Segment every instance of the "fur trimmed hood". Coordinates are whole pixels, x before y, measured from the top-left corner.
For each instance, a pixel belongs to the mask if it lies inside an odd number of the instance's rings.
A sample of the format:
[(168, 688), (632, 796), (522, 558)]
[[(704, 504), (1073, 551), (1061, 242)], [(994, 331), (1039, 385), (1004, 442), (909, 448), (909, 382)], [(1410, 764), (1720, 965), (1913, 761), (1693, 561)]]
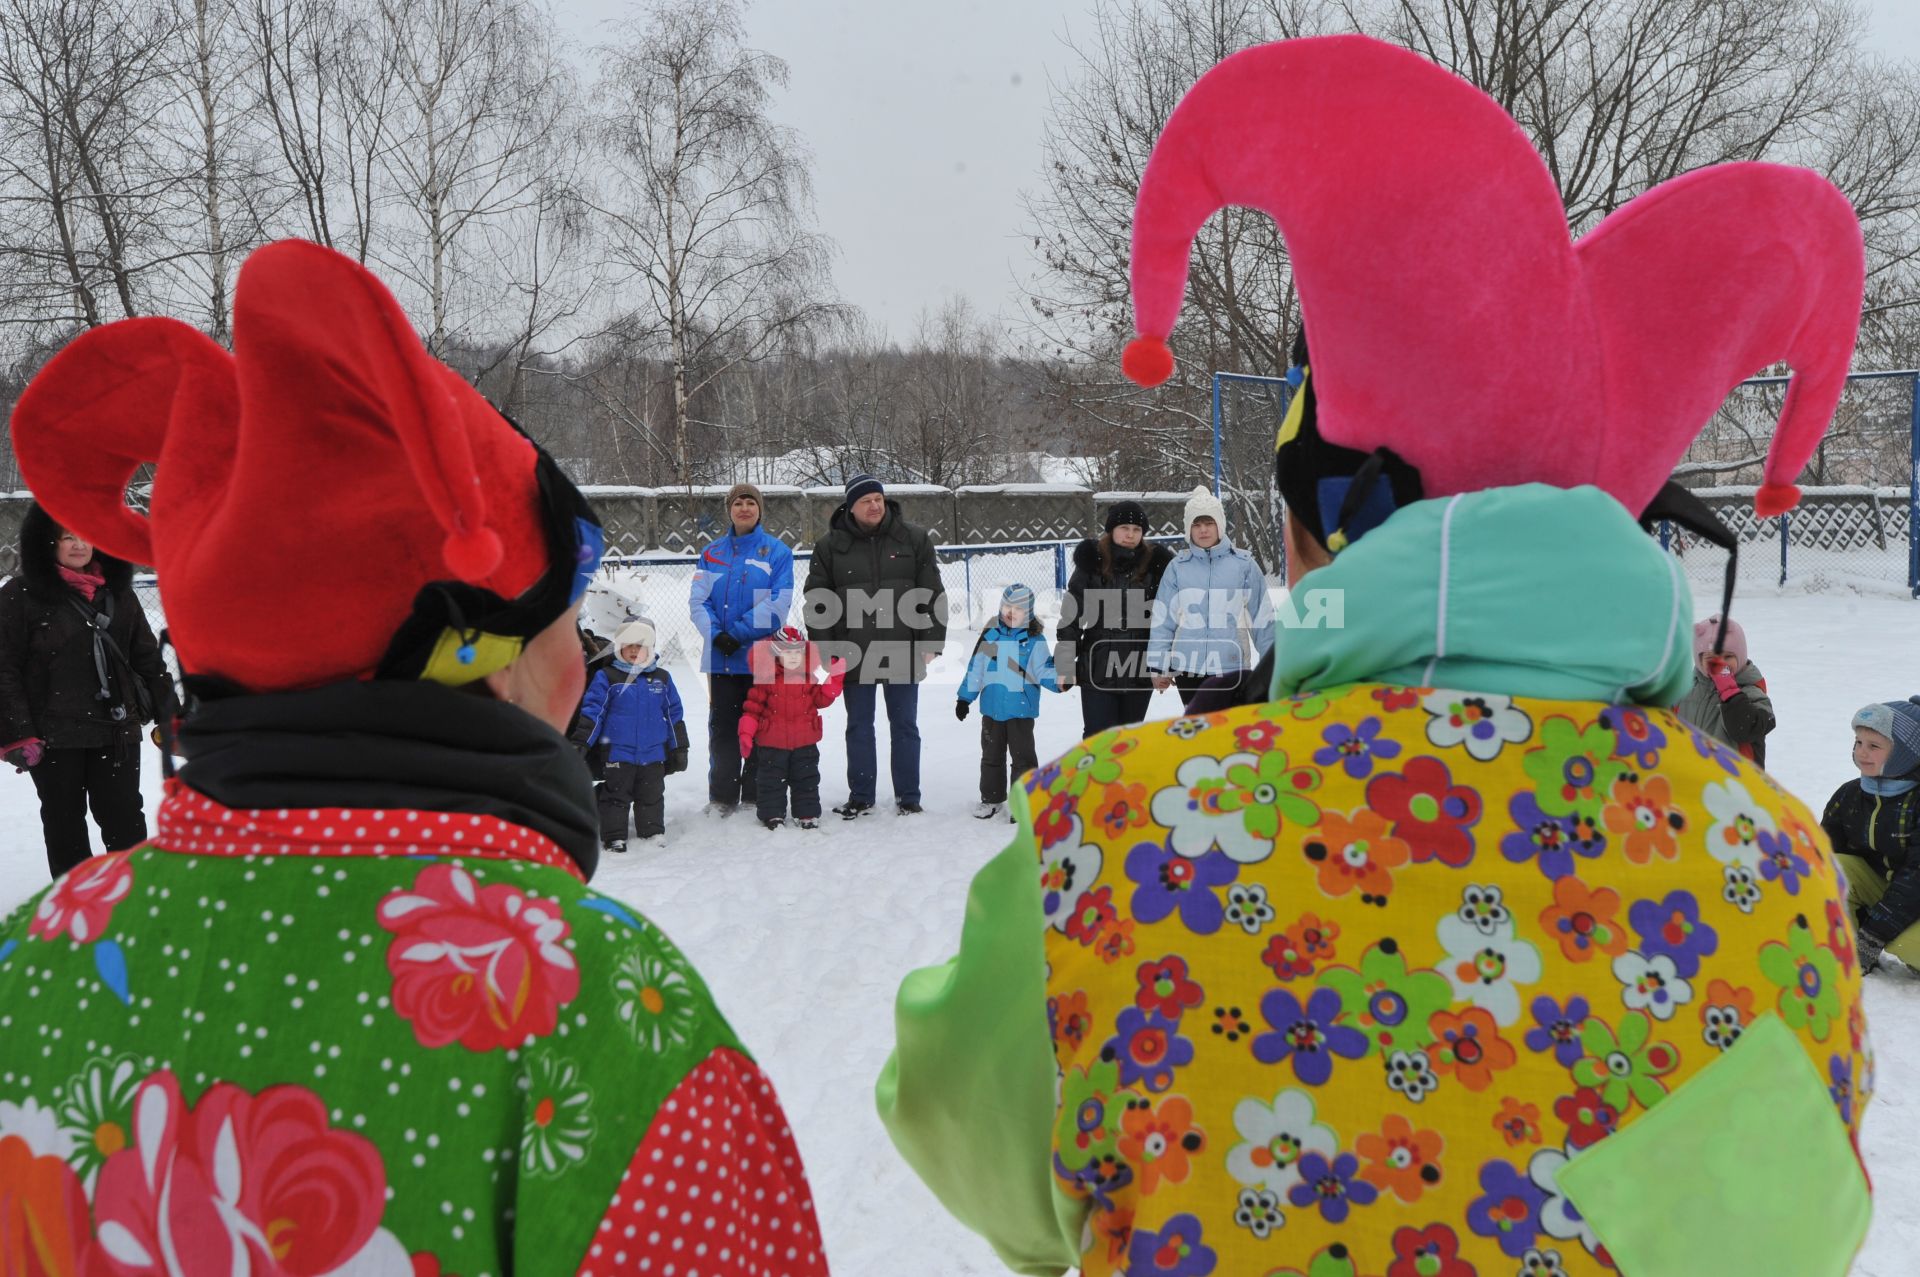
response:
[[(1090, 574), (1105, 574), (1100, 549), (1100, 538), (1083, 538), (1074, 549), (1072, 559), (1073, 567)], [(1146, 559), (1145, 573), (1151, 575), (1157, 570), (1162, 570), (1174, 557), (1173, 553), (1160, 543), (1144, 540), (1138, 550)]]
[[(36, 501), (29, 508), (22, 520), (17, 544), (21, 576), (29, 592), (43, 599), (58, 599), (68, 588), (58, 574), (56, 547), (61, 528)], [(119, 592), (130, 588), (133, 574), (133, 566), (95, 546), (93, 565), (104, 576), (108, 590)]]

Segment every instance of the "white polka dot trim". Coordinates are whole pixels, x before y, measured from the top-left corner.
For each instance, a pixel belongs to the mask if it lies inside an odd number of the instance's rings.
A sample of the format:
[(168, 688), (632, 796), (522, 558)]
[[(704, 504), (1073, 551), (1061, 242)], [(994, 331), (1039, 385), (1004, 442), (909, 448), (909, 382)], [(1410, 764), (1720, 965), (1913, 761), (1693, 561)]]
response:
[(156, 818), (155, 848), (166, 851), (213, 856), (313, 856), (318, 857), (443, 855), (479, 859), (524, 860), (564, 870), (584, 881), (583, 873), (557, 844), (543, 835), (490, 815), (469, 815), (459, 828), (452, 826), (446, 813), (429, 822), (418, 812), (338, 808), (291, 810), (240, 810), (228, 808), (189, 788), (177, 778), (168, 780)]
[(579, 1277), (617, 1277), (622, 1274), (674, 1274), (678, 1277), (826, 1277), (828, 1269), (810, 1192), (795, 1143), (772, 1086), (754, 1064), (735, 1051), (721, 1049), (697, 1066), (663, 1103), (619, 1185), (579, 1271)]

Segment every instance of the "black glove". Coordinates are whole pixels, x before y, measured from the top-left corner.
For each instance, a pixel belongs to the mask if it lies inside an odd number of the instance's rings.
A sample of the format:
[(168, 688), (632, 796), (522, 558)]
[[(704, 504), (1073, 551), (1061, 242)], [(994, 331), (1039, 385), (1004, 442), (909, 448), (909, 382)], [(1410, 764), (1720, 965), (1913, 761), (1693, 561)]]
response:
[(1863, 976), (1876, 969), (1885, 946), (1884, 942), (1877, 939), (1863, 928), (1856, 928), (1856, 953)]
[(728, 632), (723, 631), (713, 636), (712, 645), (715, 650), (724, 656), (731, 656), (740, 650), (742, 644)]
[(689, 761), (688, 749), (678, 748), (669, 752), (666, 764), (666, 773), (670, 775), (679, 773), (687, 770)]
[(960, 699), (956, 699), (955, 710), (956, 718), (960, 721), (965, 721), (969, 715), (970, 709), (970, 705), (967, 701)]

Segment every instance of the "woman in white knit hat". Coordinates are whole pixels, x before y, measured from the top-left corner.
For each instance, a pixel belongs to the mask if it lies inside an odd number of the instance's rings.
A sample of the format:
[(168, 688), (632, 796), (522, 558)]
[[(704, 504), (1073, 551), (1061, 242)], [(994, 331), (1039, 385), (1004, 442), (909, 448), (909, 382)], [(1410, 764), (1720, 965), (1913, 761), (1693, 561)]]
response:
[[(1159, 581), (1147, 661), (1156, 689), (1178, 686), (1184, 705), (1209, 678), (1230, 677), (1234, 688), (1272, 644), (1272, 611), (1264, 575), (1249, 551), (1234, 546), (1227, 535), (1224, 504), (1204, 487), (1196, 487), (1186, 502), (1183, 521), (1189, 543), (1177, 553)], [(1250, 630), (1255, 651), (1249, 661), (1244, 631)]]

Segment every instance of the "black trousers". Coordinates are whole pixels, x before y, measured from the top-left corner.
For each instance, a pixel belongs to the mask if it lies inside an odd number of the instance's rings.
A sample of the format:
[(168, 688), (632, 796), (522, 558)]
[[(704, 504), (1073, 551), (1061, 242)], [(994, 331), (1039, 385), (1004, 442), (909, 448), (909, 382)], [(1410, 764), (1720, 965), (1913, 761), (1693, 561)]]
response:
[(782, 819), (786, 816), (790, 790), (793, 816), (797, 819), (817, 819), (822, 811), (820, 792), (820, 754), (817, 746), (807, 745), (793, 750), (756, 747), (753, 754), (757, 767), (757, 815), (762, 820)]
[(999, 720), (983, 716), (981, 727), (981, 749), (980, 798), (983, 803), (1003, 803), (1008, 797), (1010, 760), (1012, 777), (1016, 778), (1037, 766), (1033, 719)]
[(1083, 721), (1083, 739), (1113, 727), (1145, 721), (1153, 693), (1150, 688), (1120, 692), (1102, 691), (1082, 683), (1080, 690)]
[(758, 796), (755, 775), (762, 751), (757, 749), (743, 761), (739, 750), (738, 727), (747, 696), (755, 683), (751, 674), (709, 673), (709, 800), (730, 805)]
[(87, 818), (89, 808), (108, 852), (125, 850), (144, 842), (148, 835), (140, 790), (140, 757), (138, 745), (126, 744), (97, 749), (50, 749), (30, 772), (39, 796), (44, 838), (50, 872), (56, 879), (91, 855)]
[(1190, 674), (1176, 675), (1174, 681), (1184, 708), (1192, 709), (1196, 695), (1204, 685), (1212, 684), (1207, 690), (1223, 697), (1237, 697), (1250, 673), (1244, 669), (1213, 676)]
[(646, 763), (608, 762), (597, 800), (603, 842), (626, 839), (629, 809), (633, 814), (636, 837), (644, 838), (664, 833), (664, 796), (665, 762)]

